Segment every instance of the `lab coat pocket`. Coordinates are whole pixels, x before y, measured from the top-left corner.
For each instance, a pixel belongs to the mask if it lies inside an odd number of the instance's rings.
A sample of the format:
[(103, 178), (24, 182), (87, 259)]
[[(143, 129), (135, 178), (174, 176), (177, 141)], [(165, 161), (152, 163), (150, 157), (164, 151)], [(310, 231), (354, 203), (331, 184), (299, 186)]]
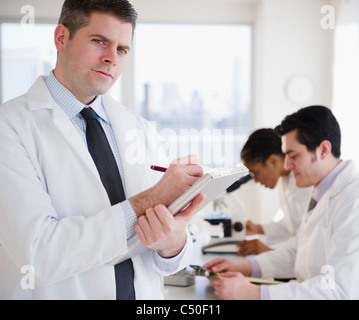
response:
[(327, 265), (328, 253), (329, 246), (328, 239), (329, 235), (327, 226), (320, 225), (314, 230), (312, 242), (310, 240), (310, 258), (311, 262), (309, 266), (310, 277), (320, 274), (322, 266)]
[(327, 254), (329, 245), (328, 242), (328, 228), (318, 223), (315, 225), (311, 224), (310, 226), (307, 226), (306, 230), (301, 235), (297, 250), (296, 264), (295, 268), (296, 270), (297, 278), (302, 280), (310, 278), (319, 274), (322, 266), (327, 264)]

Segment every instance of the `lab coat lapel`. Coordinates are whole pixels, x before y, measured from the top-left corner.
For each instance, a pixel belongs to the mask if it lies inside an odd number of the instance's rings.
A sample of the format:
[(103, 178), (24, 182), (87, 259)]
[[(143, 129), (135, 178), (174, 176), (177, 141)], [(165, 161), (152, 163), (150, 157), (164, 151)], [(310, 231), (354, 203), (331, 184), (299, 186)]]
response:
[(67, 142), (92, 173), (97, 176), (100, 181), (100, 177), (97, 170), (95, 165), (89, 152), (76, 129), (70, 120), (64, 112), (61, 107), (54, 103), (53, 112), (53, 120), (54, 124), (64, 137)]
[[(114, 100), (108, 95), (103, 95), (103, 103), (110, 120), (112, 127), (118, 146), (125, 177), (125, 189), (126, 197), (128, 198), (141, 192), (144, 190), (146, 183), (145, 183), (147, 175), (145, 171), (145, 167), (143, 161), (145, 161), (146, 150), (137, 150), (137, 152), (143, 152), (144, 157), (141, 162), (132, 157), (130, 150), (132, 150), (134, 142), (130, 137), (134, 134), (138, 134), (140, 130), (137, 123), (137, 117), (131, 112)], [(140, 148), (146, 148), (145, 143), (141, 144)], [(145, 134), (142, 131), (141, 134)]]
[(321, 219), (323, 214), (324, 214), (328, 212), (329, 204), (329, 196), (327, 192), (318, 203), (311, 213), (310, 213), (308, 218), (306, 222), (307, 227), (306, 229), (310, 228), (310, 226), (316, 226), (319, 218), (320, 219)]
[(346, 168), (344, 168), (343, 172), (338, 175), (333, 184), (327, 191), (320, 200), (309, 217), (308, 218), (307, 223), (315, 224), (320, 217), (321, 217), (323, 213), (328, 213), (330, 200), (333, 197), (345, 187), (349, 179), (356, 175), (356, 170), (354, 165), (352, 161), (348, 161)]
[(94, 163), (86, 147), (76, 129), (70, 120), (60, 106), (58, 106), (52, 98), (42, 77), (40, 77), (31, 88), (27, 94), (28, 103), (30, 110), (34, 111), (40, 109), (52, 109), (52, 120), (55, 126), (59, 131), (74, 151), (95, 176), (96, 175), (100, 180), (100, 178)]

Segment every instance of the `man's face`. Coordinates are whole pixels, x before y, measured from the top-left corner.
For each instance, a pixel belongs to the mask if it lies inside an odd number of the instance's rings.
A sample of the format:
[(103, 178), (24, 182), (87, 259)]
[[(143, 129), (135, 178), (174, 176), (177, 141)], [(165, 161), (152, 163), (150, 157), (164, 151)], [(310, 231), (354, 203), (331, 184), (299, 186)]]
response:
[(299, 142), (297, 138), (297, 129), (282, 136), (282, 152), (286, 155), (285, 160), (284, 166), (286, 170), (290, 170), (293, 172), (297, 187), (303, 187), (316, 186), (321, 180), (321, 173), (322, 169), (321, 166), (320, 155), (318, 149), (314, 152), (308, 151), (307, 147)]
[(63, 41), (60, 46), (57, 45), (59, 53), (58, 63), (55, 70), (55, 74), (63, 85), (65, 85), (82, 103), (87, 104), (91, 102), (96, 96), (106, 93), (116, 81), (123, 71), (132, 40), (132, 25), (121, 21), (112, 15), (100, 13), (93, 13), (90, 19), (90, 23), (77, 31), (70, 41), (67, 28), (63, 26), (57, 26), (64, 34)]

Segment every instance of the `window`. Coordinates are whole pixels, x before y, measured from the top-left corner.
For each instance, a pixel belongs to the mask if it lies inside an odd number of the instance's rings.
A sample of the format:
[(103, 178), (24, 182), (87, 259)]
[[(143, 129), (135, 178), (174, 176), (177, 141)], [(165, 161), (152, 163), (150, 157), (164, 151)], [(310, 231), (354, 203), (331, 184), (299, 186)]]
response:
[(165, 143), (169, 157), (181, 156), (195, 152), (200, 155), (202, 164), (210, 166), (222, 166), (233, 165), (240, 162), (240, 150), (250, 130), (251, 82), (251, 26), (144, 24), (138, 24), (135, 34), (135, 73), (136, 109), (147, 119), (154, 122)]
[[(0, 47), (1, 47), (0, 54), (1, 71), (0, 84), (0, 104), (27, 92), (40, 75), (47, 75), (55, 68), (57, 53), (54, 41), (54, 36), (55, 24), (37, 24), (30, 27), (28, 25), (24, 26), (17, 23), (4, 23), (0, 25), (1, 40)], [(113, 97), (119, 101), (121, 100), (121, 82), (119, 79), (113, 87), (110, 92)]]
[(1, 38), (1, 50), (0, 54), (1, 64), (1, 91), (1, 104), (26, 92), (32, 85), (39, 75), (48, 74), (54, 68), (56, 59), (56, 49), (53, 43), (53, 33), (55, 25), (38, 24), (31, 27), (25, 27), (20, 24), (10, 23), (5, 23), (0, 25)]
[[(203, 165), (214, 166), (222, 166), (233, 165), (240, 162), (240, 151), (245, 140), (250, 132), (251, 88), (251, 45), (252, 32), (251, 27), (246, 25), (203, 25), (143, 24), (139, 23), (136, 29), (134, 43), (134, 62), (127, 65), (128, 72), (135, 75), (135, 87), (131, 87), (123, 93), (131, 96), (134, 90), (136, 110), (149, 120), (154, 122), (163, 139), (169, 157), (173, 158), (194, 153), (199, 154)], [(26, 92), (40, 75), (47, 75), (55, 66), (57, 53), (54, 43), (53, 36), (56, 25), (36, 24), (32, 28), (13, 23), (0, 23), (1, 41), (0, 61), (1, 65), (0, 92), (0, 102), (3, 103)], [(122, 101), (121, 85), (132, 81), (123, 76), (110, 92), (116, 100)], [(126, 107), (133, 108), (133, 104)]]

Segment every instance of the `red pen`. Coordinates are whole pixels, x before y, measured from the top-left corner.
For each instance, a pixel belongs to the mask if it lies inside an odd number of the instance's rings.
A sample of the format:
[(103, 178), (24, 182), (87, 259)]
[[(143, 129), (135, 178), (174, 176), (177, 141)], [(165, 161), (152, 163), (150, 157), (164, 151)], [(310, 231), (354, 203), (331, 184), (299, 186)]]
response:
[(166, 172), (167, 168), (162, 167), (153, 165), (149, 168), (151, 168), (153, 170), (161, 172)]

